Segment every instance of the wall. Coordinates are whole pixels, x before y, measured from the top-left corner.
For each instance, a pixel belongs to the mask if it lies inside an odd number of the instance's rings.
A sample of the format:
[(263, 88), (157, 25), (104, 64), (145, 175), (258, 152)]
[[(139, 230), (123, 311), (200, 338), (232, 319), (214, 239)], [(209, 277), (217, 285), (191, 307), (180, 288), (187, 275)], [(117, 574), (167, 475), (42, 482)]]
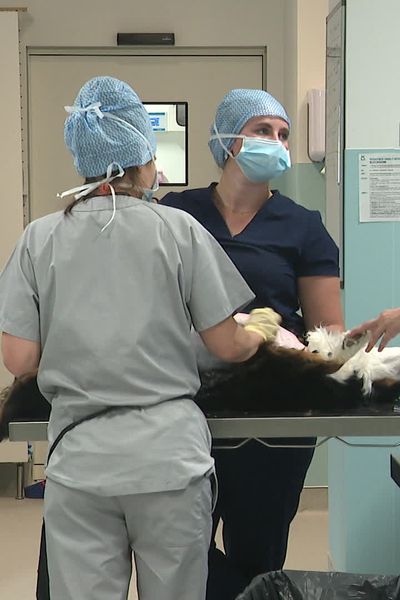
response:
[[(2, 183), (0, 210), (0, 266), (5, 263), (12, 251), (17, 237), (21, 234), (23, 227), (22, 182), (21, 136), (20, 115), (21, 108), (20, 99), (18, 27), (18, 16), (16, 12), (6, 13), (0, 11), (0, 70), (2, 77), (2, 87), (0, 103), (0, 128), (2, 140), (0, 147), (0, 172)], [(6, 385), (12, 378), (5, 370), (0, 360), (0, 385)]]
[(292, 127), (294, 134), (291, 138), (290, 148), (293, 168), (276, 183), (281, 192), (293, 198), (298, 202), (308, 208), (319, 210), (324, 218), (325, 210), (325, 180), (321, 173), (322, 165), (311, 162), (308, 156), (307, 145), (308, 140), (307, 131), (308, 124), (307, 111), (307, 91), (314, 88), (319, 89), (325, 89), (325, 24), (328, 13), (328, 0), (289, 0), (284, 3), (285, 9), (285, 29), (286, 35), (284, 61), (284, 94), (287, 108), (292, 120)]
[[(232, 2), (228, 0), (205, 0), (196, 3), (183, 0), (169, 0), (167, 9), (164, 1), (158, 0), (151, 0), (144, 5), (130, 0), (120, 0), (111, 7), (109, 0), (55, 2), (51, 0), (27, 0), (24, 4), (29, 10), (20, 20), (21, 26), (21, 39), (28, 46), (111, 46), (116, 44), (116, 32), (175, 32), (176, 46), (259, 46), (266, 45), (269, 49), (268, 82), (272, 93), (281, 97), (283, 92), (282, 76), (283, 62), (281, 43), (283, 32), (283, 3), (279, 0), (252, 0), (250, 12), (247, 2)], [(7, 1), (7, 6), (18, 6), (19, 1)]]
[[(347, 326), (352, 326), (375, 315), (385, 307), (400, 305), (400, 223), (360, 223), (358, 209), (358, 155), (370, 149), (399, 148), (400, 96), (400, 79), (392, 74), (392, 59), (400, 55), (400, 40), (398, 34), (398, 24), (400, 17), (400, 3), (396, 0), (383, 0), (379, 4), (362, 0), (347, 0), (346, 99), (345, 125), (346, 129), (344, 212), (344, 242), (345, 276), (344, 302)], [(334, 568), (354, 572), (383, 573), (398, 573), (400, 558), (400, 491), (390, 477), (390, 449), (348, 449), (333, 443), (329, 453), (330, 547)], [(353, 441), (367, 443), (400, 443), (399, 439), (373, 438)]]
[[(328, 0), (254, 0), (250, 3), (227, 0), (205, 0), (195, 3), (184, 0), (170, 0), (167, 11), (162, 0), (150, 0), (145, 7), (129, 0), (118, 0), (111, 11), (109, 0), (56, 2), (52, 0), (27, 0), (24, 4), (28, 10), (19, 16), (21, 47), (29, 46), (115, 46), (117, 32), (136, 31), (175, 31), (176, 46), (268, 46), (267, 87), (270, 92), (284, 102), (292, 118), (293, 125), (291, 137), (293, 168), (286, 179), (281, 179), (278, 184), (282, 191), (306, 206), (317, 209), (324, 213), (324, 182), (317, 169), (308, 159), (306, 151), (306, 89), (324, 85), (325, 21)], [(22, 216), (22, 201), (21, 196), (14, 204), (4, 206), (0, 226), (0, 240), (7, 234), (13, 241), (20, 235)], [(327, 483), (325, 447), (317, 455), (317, 470), (310, 470), (308, 482), (317, 485)], [(9, 254), (10, 246), (3, 247), (0, 241), (0, 258)], [(19, 6), (21, 2), (8, 0), (7, 7)], [(0, 371), (0, 386), (6, 382), (5, 376)]]

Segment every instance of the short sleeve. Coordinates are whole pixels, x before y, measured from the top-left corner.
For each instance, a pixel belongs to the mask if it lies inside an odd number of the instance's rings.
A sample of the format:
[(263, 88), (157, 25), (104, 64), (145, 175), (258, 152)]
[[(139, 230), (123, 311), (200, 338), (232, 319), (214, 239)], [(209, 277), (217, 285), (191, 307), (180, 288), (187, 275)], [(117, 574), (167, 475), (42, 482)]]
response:
[(255, 298), (253, 293), (233, 263), (218, 242), (198, 223), (191, 218), (191, 256), (192, 264), (188, 305), (191, 315), (194, 328), (198, 331), (204, 330), (221, 322), (245, 306)]
[(314, 211), (309, 214), (309, 220), (300, 254), (300, 258), (297, 272), (297, 276), (330, 276), (339, 277), (339, 255), (338, 248), (334, 241), (329, 234), (323, 224), (319, 212)]
[(39, 298), (32, 261), (26, 243), (27, 236), (25, 232), (18, 242), (12, 254), (0, 276), (0, 330), (14, 336), (33, 341), (40, 342)]

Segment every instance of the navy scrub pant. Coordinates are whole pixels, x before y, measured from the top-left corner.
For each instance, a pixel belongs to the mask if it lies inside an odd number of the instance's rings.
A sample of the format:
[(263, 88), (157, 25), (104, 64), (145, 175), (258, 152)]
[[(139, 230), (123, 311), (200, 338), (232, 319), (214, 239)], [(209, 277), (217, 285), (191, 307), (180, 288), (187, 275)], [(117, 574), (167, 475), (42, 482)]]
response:
[[(315, 449), (277, 448), (272, 449), (252, 440), (239, 449), (231, 450), (214, 449), (213, 454), (216, 464), (219, 491), (217, 504), (213, 517), (213, 533), (209, 556), (209, 573), (207, 589), (207, 600), (233, 600), (251, 581), (258, 574), (281, 569), (285, 561), (290, 523), (296, 514), (305, 477)], [(312, 445), (316, 442), (315, 438), (282, 439), (275, 438), (266, 441), (272, 444), (295, 444)], [(216, 548), (214, 540), (215, 532), (220, 518), (223, 522), (223, 537), (225, 554)]]

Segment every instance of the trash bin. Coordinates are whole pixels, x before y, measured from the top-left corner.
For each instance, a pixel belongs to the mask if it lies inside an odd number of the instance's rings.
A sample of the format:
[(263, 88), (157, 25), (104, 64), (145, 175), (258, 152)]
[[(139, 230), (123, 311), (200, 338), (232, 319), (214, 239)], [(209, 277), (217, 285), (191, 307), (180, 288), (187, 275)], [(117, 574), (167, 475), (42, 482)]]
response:
[(238, 596), (236, 600), (400, 600), (400, 576), (365, 575), (336, 572), (289, 571), (275, 571), (256, 577), (243, 593)]

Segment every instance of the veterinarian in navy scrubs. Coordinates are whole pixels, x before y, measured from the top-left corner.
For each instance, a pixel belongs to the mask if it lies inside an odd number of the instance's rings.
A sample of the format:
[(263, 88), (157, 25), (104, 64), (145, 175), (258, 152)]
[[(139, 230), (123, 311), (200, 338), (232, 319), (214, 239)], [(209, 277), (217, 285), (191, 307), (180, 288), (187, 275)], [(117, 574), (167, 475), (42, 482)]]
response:
[(117, 408), (101, 417), (83, 422), (64, 435), (48, 462), (45, 502), (46, 535), (52, 600), (126, 600), (131, 570), (131, 549), (135, 554), (140, 600), (205, 600), (207, 557), (211, 532), (211, 478), (213, 471), (210, 436), (204, 416), (192, 400), (200, 385), (190, 333), (192, 323), (209, 349), (224, 360), (242, 361), (254, 354), (260, 343), (276, 332), (276, 322), (267, 310), (251, 318), (249, 329), (238, 326), (230, 315), (255, 297), (215, 239), (189, 214), (149, 202), (156, 186), (155, 141), (147, 112), (134, 91), (127, 84), (109, 77), (98, 77), (86, 83), (80, 91), (65, 123), (65, 142), (72, 153), (77, 171), (86, 179), (86, 184), (73, 190), (75, 200), (67, 211), (51, 214), (29, 224), (0, 278), (0, 323), (5, 366), (16, 376), (39, 366), (38, 387), (52, 405), (49, 432), (50, 443), (71, 423), (105, 408)]
[[(290, 121), (283, 106), (265, 90), (235, 89), (226, 95), (219, 106), (211, 130), (209, 146), (216, 163), (222, 170), (220, 181), (204, 188), (169, 194), (162, 200), (162, 204), (179, 208), (191, 214), (212, 233), (230, 257), (257, 296), (246, 310), (262, 306), (271, 306), (282, 315), (284, 327), (301, 336), (305, 330), (321, 325), (341, 330), (343, 326), (338, 271), (338, 249), (324, 227), (319, 212), (305, 209), (269, 186), (269, 181), (290, 168), (288, 145)], [(214, 516), (214, 532), (220, 517), (223, 522), (225, 556), (213, 544), (210, 551), (208, 600), (232, 600), (256, 574), (282, 568), (285, 559), (290, 522), (296, 513), (305, 476), (313, 454), (313, 449), (270, 449), (255, 441), (235, 450), (214, 450), (219, 486), (219, 500)], [(298, 440), (275, 440), (268, 443), (298, 443)]]

